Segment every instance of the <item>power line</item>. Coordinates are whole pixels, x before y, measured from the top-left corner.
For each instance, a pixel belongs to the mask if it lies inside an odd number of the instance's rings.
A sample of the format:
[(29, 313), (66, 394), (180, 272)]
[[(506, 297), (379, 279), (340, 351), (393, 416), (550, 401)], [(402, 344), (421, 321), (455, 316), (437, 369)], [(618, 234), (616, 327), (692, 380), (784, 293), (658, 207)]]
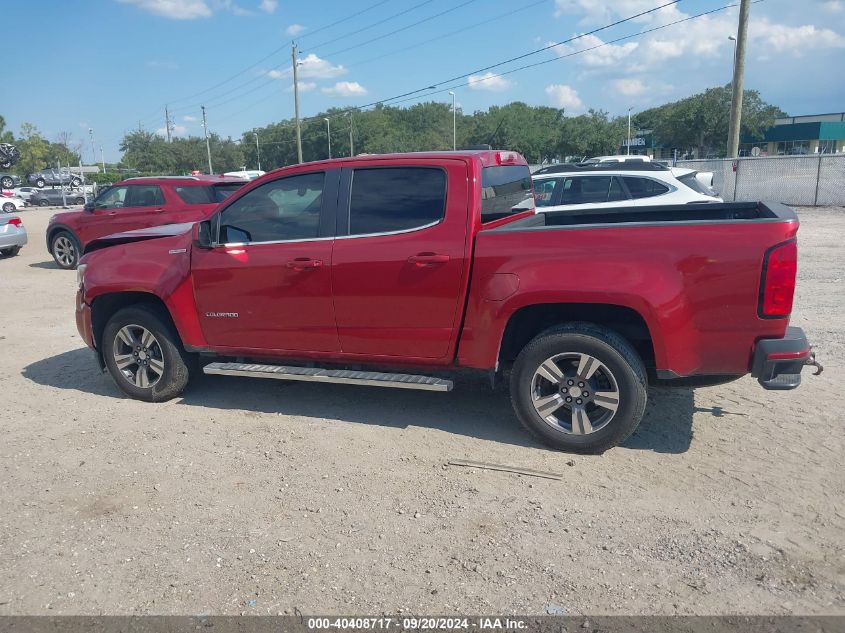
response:
[(466, 0), (465, 2), (413, 23), (389, 32), (361, 43), (350, 46), (346, 48), (334, 51), (325, 55), (329, 57), (336, 55), (364, 46), (409, 29), (457, 10), (461, 8), (478, 0)]
[(380, 25), (391, 20), (411, 12), (434, 1), (435, 0), (424, 0), (412, 6), (407, 9), (391, 15), (383, 19), (356, 30), (343, 34), (332, 39), (310, 47), (312, 50), (317, 49), (345, 38), (352, 36)]
[[(287, 49), (288, 43), (274, 50), (254, 63), (246, 67), (237, 73), (207, 89), (188, 96), (170, 100), (171, 104), (185, 101), (199, 97), (212, 91), (220, 87), (241, 76), (246, 72), (254, 68), (271, 57), (286, 49)], [(318, 28), (310, 33), (303, 35), (303, 38), (322, 31), (359, 16), (387, 3), (390, 0), (381, 0), (372, 5), (329, 24)], [(142, 120), (153, 118), (151, 115)], [(185, 106), (175, 109), (182, 110)]]

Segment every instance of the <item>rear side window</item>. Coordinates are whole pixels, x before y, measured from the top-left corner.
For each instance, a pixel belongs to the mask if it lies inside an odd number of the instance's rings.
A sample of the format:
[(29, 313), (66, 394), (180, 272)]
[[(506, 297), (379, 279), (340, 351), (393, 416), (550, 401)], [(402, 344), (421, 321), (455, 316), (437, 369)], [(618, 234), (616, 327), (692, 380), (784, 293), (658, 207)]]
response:
[(208, 186), (191, 186), (191, 185), (175, 187), (176, 194), (187, 204), (212, 204), (221, 202), (226, 199), (246, 183), (237, 183), (233, 184)]
[(404, 231), (422, 227), (442, 220), (445, 215), (446, 191), (446, 174), (438, 168), (414, 167), (356, 169), (353, 173), (350, 202), (350, 214), (349, 235), (358, 235)]
[(664, 184), (648, 178), (634, 177), (622, 177), (633, 199), (638, 199), (656, 196), (669, 192), (670, 188)]
[(481, 214), (482, 222), (488, 222), (531, 209), (535, 207), (530, 170), (527, 165), (504, 165), (485, 167), (482, 171), (482, 207)]
[(155, 185), (133, 185), (128, 188), (126, 206), (133, 207), (142, 207), (164, 205), (164, 200), (163, 195), (159, 186)]
[(607, 202), (610, 196), (612, 183), (615, 179), (611, 176), (585, 176), (581, 177), (571, 177), (565, 181), (561, 204), (595, 204)]

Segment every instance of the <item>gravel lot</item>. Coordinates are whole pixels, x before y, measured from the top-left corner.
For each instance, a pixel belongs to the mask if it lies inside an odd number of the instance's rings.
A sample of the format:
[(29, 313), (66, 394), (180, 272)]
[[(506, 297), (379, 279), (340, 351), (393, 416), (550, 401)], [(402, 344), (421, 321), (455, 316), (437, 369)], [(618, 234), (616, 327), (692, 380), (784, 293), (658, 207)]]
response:
[[(490, 393), (481, 383), (460, 382), (449, 395), (204, 376), (178, 400), (156, 405), (128, 400), (98, 368), (76, 333), (73, 315), (75, 273), (58, 270), (44, 249), (43, 234), (51, 210), (22, 211), (31, 242), (18, 257), (0, 260), (3, 326), (0, 332), (0, 385), (3, 440), (0, 444), (0, 614), (193, 614), (360, 613), (543, 613), (563, 608), (568, 614), (845, 614), (843, 419), (845, 393), (839, 381), (845, 355), (845, 209), (801, 210), (801, 264), (795, 323), (806, 329), (827, 371), (791, 393), (765, 392), (749, 377), (727, 385), (696, 390), (653, 388), (644, 423), (626, 445), (594, 458), (547, 451), (520, 430), (504, 392)], [(563, 473), (563, 482), (445, 465), (450, 458), (484, 461)]]

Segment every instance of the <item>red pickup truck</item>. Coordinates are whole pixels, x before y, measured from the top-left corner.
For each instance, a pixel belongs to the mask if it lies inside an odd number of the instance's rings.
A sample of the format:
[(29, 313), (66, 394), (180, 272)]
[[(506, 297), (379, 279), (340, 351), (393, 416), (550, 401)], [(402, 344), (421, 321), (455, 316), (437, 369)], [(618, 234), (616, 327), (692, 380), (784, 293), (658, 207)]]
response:
[(669, 381), (686, 377), (721, 381), (751, 372), (767, 390), (797, 388), (802, 367), (816, 361), (802, 330), (788, 326), (796, 278), (798, 220), (791, 210), (781, 205), (738, 203), (607, 209), (536, 215), (529, 167), (519, 154), (502, 151), (464, 151), (366, 156), (302, 164), (276, 170), (235, 192), (206, 221), (133, 231), (93, 240), (80, 264), (76, 318), (80, 334), (125, 394), (150, 402), (177, 397), (200, 366), (205, 373), (447, 391), (453, 386), (448, 373), (458, 369), (487, 371), (493, 380), (507, 370), (514, 409), (522, 424), (552, 446), (576, 452), (600, 452), (623, 441), (637, 426), (644, 412), (649, 377)]

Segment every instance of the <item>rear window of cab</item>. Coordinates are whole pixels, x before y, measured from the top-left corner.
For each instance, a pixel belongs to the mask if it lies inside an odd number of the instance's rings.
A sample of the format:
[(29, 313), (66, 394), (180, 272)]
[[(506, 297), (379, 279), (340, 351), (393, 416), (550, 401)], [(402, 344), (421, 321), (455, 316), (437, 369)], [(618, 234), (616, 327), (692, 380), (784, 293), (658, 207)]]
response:
[(534, 209), (535, 205), (531, 175), (528, 165), (499, 165), (482, 168), (482, 198), (481, 221), (485, 223)]
[(176, 186), (174, 189), (178, 196), (187, 204), (213, 204), (221, 202), (226, 199), (246, 183), (231, 183), (211, 185), (190, 185)]

